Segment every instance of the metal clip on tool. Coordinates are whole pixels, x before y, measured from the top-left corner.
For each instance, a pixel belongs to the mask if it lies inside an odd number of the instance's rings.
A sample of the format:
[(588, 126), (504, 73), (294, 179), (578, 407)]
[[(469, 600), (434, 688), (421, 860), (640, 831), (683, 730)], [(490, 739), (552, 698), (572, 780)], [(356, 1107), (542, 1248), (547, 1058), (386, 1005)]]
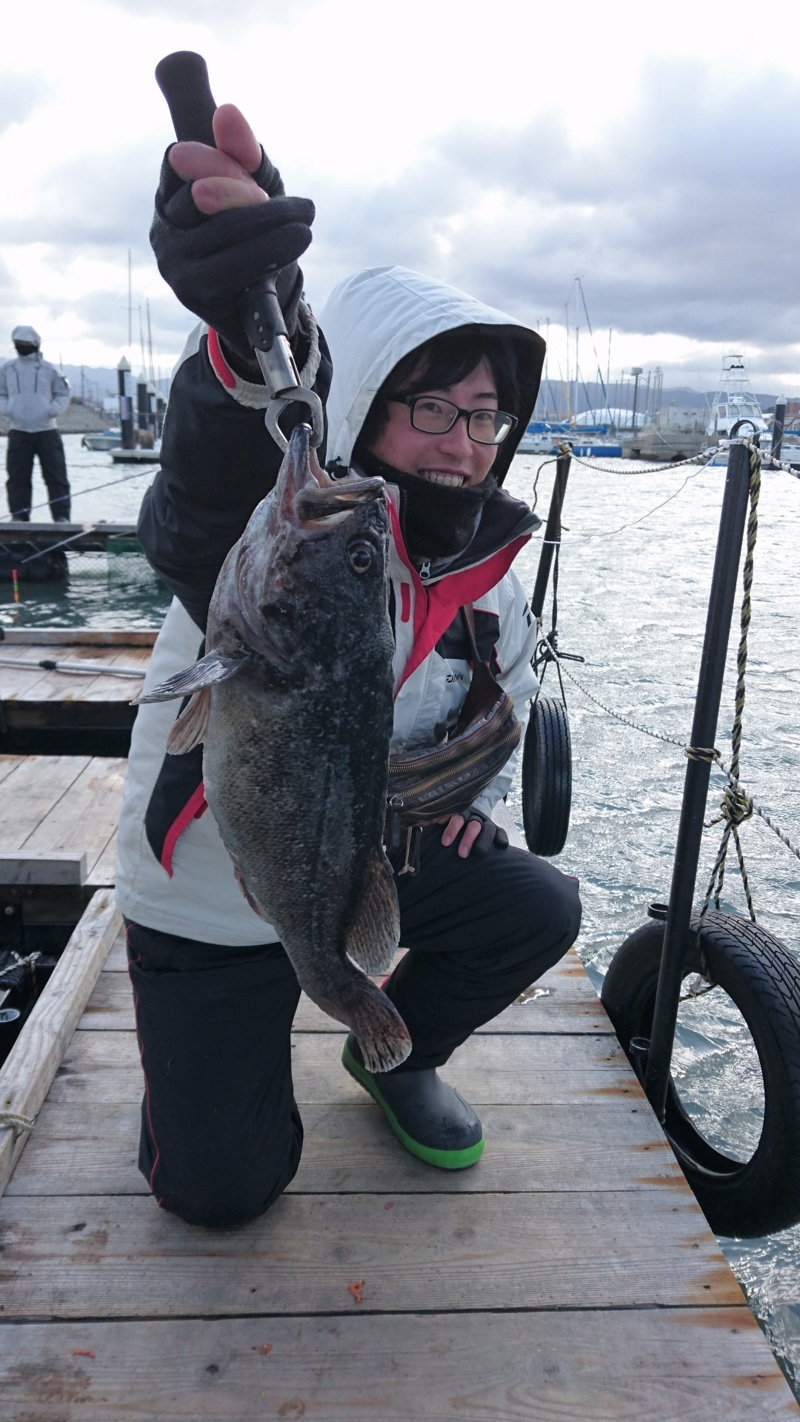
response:
[[(276, 290), (276, 274), (275, 270), (241, 293), (241, 310), (247, 334), (256, 356), (270, 399), (265, 412), (265, 427), (281, 449), (286, 449), (289, 441), (278, 423), (281, 415), (293, 402), (307, 406), (310, 414), (311, 442), (315, 448), (321, 443), (323, 435), (323, 412), (319, 396), (301, 384)], [(156, 79), (168, 104), (177, 139), (181, 141), (196, 141), (215, 147), (212, 120), (217, 106), (212, 94), (205, 60), (195, 52), (181, 51), (166, 56), (156, 67)]]
[(285, 451), (288, 441), (279, 424), (279, 417), (291, 403), (301, 403), (308, 406), (311, 414), (311, 444), (316, 448), (323, 438), (323, 413), (320, 399), (314, 392), (301, 384), (276, 291), (275, 278), (273, 273), (243, 293), (241, 304), (245, 327), (271, 398), (265, 412), (265, 425), (275, 442)]

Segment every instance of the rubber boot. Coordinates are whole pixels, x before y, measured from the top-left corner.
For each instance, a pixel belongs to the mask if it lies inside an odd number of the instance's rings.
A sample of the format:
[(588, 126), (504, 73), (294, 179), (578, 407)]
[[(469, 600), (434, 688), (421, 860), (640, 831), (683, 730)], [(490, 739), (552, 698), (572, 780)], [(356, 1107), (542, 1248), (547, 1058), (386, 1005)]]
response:
[(351, 1032), (346, 1039), (341, 1059), (346, 1070), (373, 1098), (383, 1111), (391, 1128), (403, 1146), (413, 1155), (429, 1164), (445, 1169), (463, 1169), (476, 1163), (485, 1148), (481, 1122), (472, 1108), (455, 1089), (440, 1079), (435, 1069), (373, 1074), (366, 1070), (355, 1036)]

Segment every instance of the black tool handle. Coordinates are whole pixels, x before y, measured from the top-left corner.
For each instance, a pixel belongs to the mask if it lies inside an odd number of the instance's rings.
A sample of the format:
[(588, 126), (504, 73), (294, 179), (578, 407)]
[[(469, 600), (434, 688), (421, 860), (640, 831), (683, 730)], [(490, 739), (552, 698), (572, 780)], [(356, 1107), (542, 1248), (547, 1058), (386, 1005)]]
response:
[[(217, 105), (212, 94), (206, 61), (201, 55), (191, 51), (178, 51), (164, 57), (156, 66), (155, 77), (168, 105), (177, 139), (181, 141), (197, 141), (215, 148), (212, 121)], [(271, 273), (248, 288), (242, 295), (241, 310), (248, 338), (254, 349), (269, 352), (279, 334), (288, 337), (275, 286), (275, 274)]]
[(216, 146), (213, 134), (212, 119), (217, 106), (211, 91), (207, 65), (202, 56), (190, 51), (178, 51), (161, 59), (155, 70), (156, 80), (167, 102), (178, 141), (197, 141), (212, 147)]

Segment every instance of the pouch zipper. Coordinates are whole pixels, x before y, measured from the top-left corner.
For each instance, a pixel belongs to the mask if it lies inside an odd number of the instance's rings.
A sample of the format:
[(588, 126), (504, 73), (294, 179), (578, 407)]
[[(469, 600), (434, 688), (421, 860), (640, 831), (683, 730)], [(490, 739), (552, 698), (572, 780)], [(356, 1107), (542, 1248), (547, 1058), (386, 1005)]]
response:
[[(438, 773), (430, 776), (414, 785), (412, 795), (416, 799), (447, 779), (450, 773)], [(516, 744), (519, 738), (519, 723), (517, 722), (493, 743), (501, 750), (507, 744)], [(459, 769), (468, 769), (481, 758), (483, 751), (482, 745), (459, 763)], [(413, 769), (414, 762), (405, 762), (402, 767), (389, 765), (390, 785), (392, 775), (407, 774)], [(401, 809), (406, 805), (402, 794), (390, 795), (388, 801), (390, 808)], [(427, 761), (428, 765), (442, 757), (432, 757)]]

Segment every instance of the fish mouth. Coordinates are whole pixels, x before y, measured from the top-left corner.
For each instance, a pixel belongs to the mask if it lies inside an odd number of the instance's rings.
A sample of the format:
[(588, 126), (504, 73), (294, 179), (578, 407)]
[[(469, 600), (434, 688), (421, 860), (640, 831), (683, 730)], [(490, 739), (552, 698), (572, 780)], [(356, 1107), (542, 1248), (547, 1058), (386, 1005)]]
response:
[(292, 433), (275, 488), (275, 510), (281, 522), (291, 524), (299, 531), (310, 533), (325, 531), (341, 523), (363, 505), (384, 494), (385, 484), (381, 478), (364, 478), (353, 475), (335, 480), (320, 466), (315, 449), (311, 443), (311, 428), (305, 424), (299, 424)]

